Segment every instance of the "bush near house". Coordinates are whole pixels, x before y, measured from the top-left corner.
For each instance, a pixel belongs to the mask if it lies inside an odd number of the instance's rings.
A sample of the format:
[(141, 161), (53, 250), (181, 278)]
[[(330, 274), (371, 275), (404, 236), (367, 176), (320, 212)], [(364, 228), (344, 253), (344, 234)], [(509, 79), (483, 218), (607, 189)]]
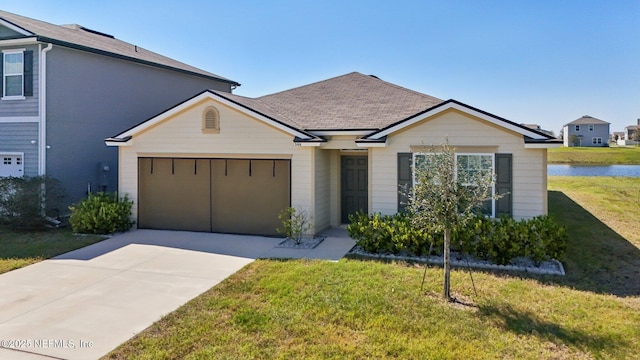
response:
[(60, 212), (59, 210), (65, 195), (59, 181), (51, 177), (41, 176), (31, 177), (25, 176), (23, 177), (0, 177), (0, 224), (14, 230), (35, 230), (45, 228), (48, 223), (47, 217), (54, 218), (58, 217)]
[(84, 200), (73, 206), (68, 207), (71, 211), (70, 223), (74, 232), (88, 234), (112, 234), (116, 232), (124, 232), (129, 230), (134, 223), (130, 220), (131, 210), (133, 202), (129, 200), (127, 196), (123, 198), (119, 198), (117, 193), (101, 193), (91, 194)]
[[(561, 258), (566, 248), (567, 235), (566, 228), (557, 224), (554, 220), (547, 216), (541, 216), (526, 220), (517, 221), (510, 218), (490, 219), (478, 214), (465, 228), (454, 229), (452, 246), (454, 250), (462, 251), (480, 259), (488, 260), (501, 265), (508, 264), (516, 257), (528, 257), (534, 261), (538, 262), (551, 258)], [(370, 215), (361, 212), (350, 216), (351, 223), (347, 228), (349, 234), (363, 250), (373, 253), (405, 253), (410, 255), (441, 254), (443, 242), (443, 233), (434, 229), (425, 231), (413, 227), (407, 214), (384, 215), (376, 214)]]

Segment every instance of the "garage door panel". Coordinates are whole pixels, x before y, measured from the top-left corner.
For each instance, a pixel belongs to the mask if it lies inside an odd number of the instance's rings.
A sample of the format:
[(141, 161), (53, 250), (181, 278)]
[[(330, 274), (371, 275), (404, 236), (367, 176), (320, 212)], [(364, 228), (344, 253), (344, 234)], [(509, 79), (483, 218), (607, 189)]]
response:
[(282, 225), (277, 215), (284, 209), (290, 206), (290, 160), (238, 159), (203, 159), (139, 158), (139, 227), (144, 228), (167, 229), (267, 235), (277, 235), (276, 229)]
[(276, 229), (281, 225), (278, 214), (290, 204), (290, 162), (283, 160), (248, 160), (230, 159), (228, 160), (213, 160), (212, 173), (212, 213), (213, 231), (222, 232), (269, 235), (277, 235)]
[(140, 158), (139, 163), (139, 227), (144, 228), (204, 231), (211, 231), (209, 202), (210, 192), (210, 176), (209, 159), (190, 159)]

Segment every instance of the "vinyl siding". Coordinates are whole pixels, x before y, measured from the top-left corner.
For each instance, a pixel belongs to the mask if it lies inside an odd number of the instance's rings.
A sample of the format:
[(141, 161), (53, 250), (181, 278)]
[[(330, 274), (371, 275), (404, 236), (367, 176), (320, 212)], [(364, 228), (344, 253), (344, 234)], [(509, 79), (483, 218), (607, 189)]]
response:
[(410, 146), (437, 146), (447, 142), (452, 146), (497, 146), (496, 153), (513, 153), (513, 215), (516, 219), (533, 217), (547, 212), (546, 199), (547, 195), (546, 184), (546, 149), (525, 149), (522, 135), (504, 129), (458, 111), (450, 110), (389, 136), (386, 148), (371, 148), (371, 211), (392, 214), (397, 212), (397, 153), (402, 152), (410, 152)]
[(111, 165), (111, 170), (107, 175), (107, 191), (117, 190), (118, 173), (117, 169), (118, 153), (116, 149), (105, 146), (104, 139), (119, 133), (207, 89), (230, 91), (228, 84), (158, 68), (54, 45), (52, 50), (47, 53), (47, 135), (50, 148), (47, 152), (47, 173), (61, 180), (70, 196), (70, 201), (74, 202), (84, 198), (88, 185), (95, 189), (99, 182), (97, 167), (101, 161)]
[[(276, 158), (291, 159), (291, 206), (305, 210), (315, 218), (313, 198), (314, 173), (313, 158), (314, 148), (298, 147), (294, 145), (292, 136), (212, 100), (206, 100), (133, 137), (133, 146), (120, 147), (119, 177), (120, 193), (129, 195), (134, 201), (133, 218), (137, 218), (137, 156), (192, 157), (215, 158), (233, 157), (248, 158)], [(220, 113), (220, 134), (202, 133), (202, 113), (209, 106), (215, 106)], [(323, 223), (323, 215), (318, 220)]]
[(330, 226), (330, 184), (331, 178), (330, 176), (331, 152), (326, 150), (316, 149), (314, 151), (314, 209), (315, 216), (313, 222), (316, 230), (320, 231)]
[(40, 66), (38, 46), (36, 45), (30, 45), (26, 46), (22, 45), (21, 46), (1, 47), (0, 50), (20, 49), (31, 50), (33, 51), (33, 96), (29, 96), (22, 100), (0, 100), (0, 117), (13, 117), (34, 116), (38, 116), (39, 96), (39, 66)]
[(38, 144), (31, 144), (31, 140), (38, 140), (38, 123), (0, 123), (0, 153), (5, 152), (20, 152), (24, 153), (24, 174), (27, 176), (38, 176)]

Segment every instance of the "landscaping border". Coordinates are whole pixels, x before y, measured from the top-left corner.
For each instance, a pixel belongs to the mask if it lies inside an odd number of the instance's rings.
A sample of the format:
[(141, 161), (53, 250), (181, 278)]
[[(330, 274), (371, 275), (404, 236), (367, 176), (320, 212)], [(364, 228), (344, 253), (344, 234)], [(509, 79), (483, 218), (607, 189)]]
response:
[[(452, 252), (450, 264), (457, 267), (478, 268), (492, 270), (519, 271), (536, 274), (565, 276), (565, 271), (561, 262), (555, 259), (547, 261), (541, 262), (539, 266), (535, 266), (529, 259), (521, 258), (518, 259), (521, 264), (500, 265), (470, 257), (468, 259), (461, 259), (462, 255), (458, 253)], [(410, 261), (419, 262), (442, 266), (444, 262), (443, 258), (438, 256), (415, 256), (388, 254), (375, 254), (366, 252), (356, 245), (346, 254), (360, 257), (378, 259)]]

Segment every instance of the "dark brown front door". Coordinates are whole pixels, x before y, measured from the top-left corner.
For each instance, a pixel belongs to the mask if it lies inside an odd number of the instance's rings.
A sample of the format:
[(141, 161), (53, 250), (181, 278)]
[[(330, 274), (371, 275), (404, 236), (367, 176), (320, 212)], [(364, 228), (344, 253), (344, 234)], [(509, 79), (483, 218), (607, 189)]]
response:
[(368, 177), (367, 156), (342, 156), (341, 161), (341, 219), (342, 223), (349, 223), (348, 215), (356, 212), (360, 210), (368, 213)]

